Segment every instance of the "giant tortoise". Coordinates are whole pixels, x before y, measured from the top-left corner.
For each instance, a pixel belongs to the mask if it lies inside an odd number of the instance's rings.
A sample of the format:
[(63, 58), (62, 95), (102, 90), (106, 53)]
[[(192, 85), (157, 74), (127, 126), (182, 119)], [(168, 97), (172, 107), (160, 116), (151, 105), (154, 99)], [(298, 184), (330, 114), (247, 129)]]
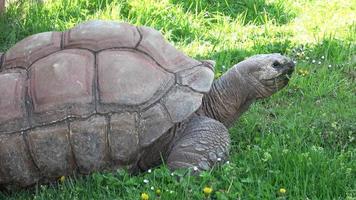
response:
[(109, 21), (93, 20), (76, 26), (66, 32), (46, 32), (32, 35), (17, 43), (0, 57), (0, 185), (4, 187), (26, 187), (38, 183), (50, 182), (61, 176), (76, 174), (88, 174), (95, 171), (105, 171), (125, 168), (132, 172), (143, 171), (158, 165), (164, 160), (170, 169), (187, 168), (205, 170), (227, 159), (230, 141), (228, 130), (243, 112), (257, 99), (268, 97), (286, 85), (295, 65), (290, 59), (279, 54), (264, 54), (251, 57), (235, 65), (222, 76), (214, 81), (214, 61), (198, 61), (187, 56), (168, 43), (159, 32), (151, 28)]

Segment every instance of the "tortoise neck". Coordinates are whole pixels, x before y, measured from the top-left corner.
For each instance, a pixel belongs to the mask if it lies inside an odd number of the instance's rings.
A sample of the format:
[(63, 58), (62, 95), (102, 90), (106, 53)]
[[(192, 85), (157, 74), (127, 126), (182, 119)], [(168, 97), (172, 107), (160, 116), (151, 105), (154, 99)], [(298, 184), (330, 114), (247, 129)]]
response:
[(241, 74), (237, 69), (236, 64), (222, 76), (218, 79), (214, 81), (211, 89), (208, 94), (204, 95), (203, 99), (202, 106), (198, 112), (201, 115), (205, 115), (209, 117), (217, 120), (224, 124), (229, 129), (244, 111), (245, 112), (254, 101), (253, 94), (253, 89), (246, 79)]

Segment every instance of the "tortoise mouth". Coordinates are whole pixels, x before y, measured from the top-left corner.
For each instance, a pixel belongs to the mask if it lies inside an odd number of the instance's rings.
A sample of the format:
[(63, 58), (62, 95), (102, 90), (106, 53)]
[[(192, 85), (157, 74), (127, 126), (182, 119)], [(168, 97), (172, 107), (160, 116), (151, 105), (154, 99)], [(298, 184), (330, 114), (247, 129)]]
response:
[(286, 86), (291, 78), (292, 74), (294, 70), (294, 65), (290, 66), (286, 66), (288, 67), (281, 69), (280, 73), (278, 73), (276, 77), (269, 79), (267, 79), (261, 80), (262, 84), (263, 84), (268, 87), (275, 90), (278, 90)]

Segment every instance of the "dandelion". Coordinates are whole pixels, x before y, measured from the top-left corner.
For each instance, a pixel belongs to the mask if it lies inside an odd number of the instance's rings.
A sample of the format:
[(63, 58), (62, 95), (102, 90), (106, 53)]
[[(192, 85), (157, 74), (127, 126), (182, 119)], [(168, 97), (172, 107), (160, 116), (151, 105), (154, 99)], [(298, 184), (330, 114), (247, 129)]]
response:
[(306, 70), (301, 69), (297, 71), (299, 72), (298, 73), (303, 76), (305, 76), (309, 74), (310, 73)]
[(221, 77), (222, 73), (223, 72), (218, 72), (215, 74), (215, 78), (217, 78)]
[(143, 182), (147, 184), (149, 183), (149, 180), (148, 179), (144, 179)]
[(280, 188), (279, 191), (279, 193), (284, 194), (287, 192), (285, 188)]
[(61, 176), (59, 179), (59, 180), (62, 184), (65, 180), (65, 176)]
[(156, 195), (159, 196), (161, 195), (161, 190), (159, 189), (158, 188), (155, 192)]
[(206, 186), (205, 188), (204, 186), (203, 192), (206, 197), (209, 197), (213, 190), (212, 187)]
[(149, 195), (148, 194), (144, 192), (144, 193), (141, 194), (141, 200), (149, 200)]

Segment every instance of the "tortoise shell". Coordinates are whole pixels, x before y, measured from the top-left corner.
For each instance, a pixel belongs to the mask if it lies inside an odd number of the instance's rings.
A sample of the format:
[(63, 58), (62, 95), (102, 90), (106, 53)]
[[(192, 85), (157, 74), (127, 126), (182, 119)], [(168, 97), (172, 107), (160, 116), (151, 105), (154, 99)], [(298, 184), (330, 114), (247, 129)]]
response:
[(1, 54), (0, 71), (0, 184), (15, 183), (25, 186), (44, 177), (56, 177), (68, 174), (76, 168), (83, 174), (106, 167), (109, 161), (118, 165), (128, 165), (134, 163), (141, 152), (164, 134), (175, 124), (184, 120), (200, 107), (203, 94), (209, 91), (214, 77), (212, 66), (188, 57), (168, 43), (158, 31), (144, 26), (137, 27), (129, 24), (95, 20), (84, 23), (64, 32), (46, 32), (33, 35), (19, 42), (5, 53)]

